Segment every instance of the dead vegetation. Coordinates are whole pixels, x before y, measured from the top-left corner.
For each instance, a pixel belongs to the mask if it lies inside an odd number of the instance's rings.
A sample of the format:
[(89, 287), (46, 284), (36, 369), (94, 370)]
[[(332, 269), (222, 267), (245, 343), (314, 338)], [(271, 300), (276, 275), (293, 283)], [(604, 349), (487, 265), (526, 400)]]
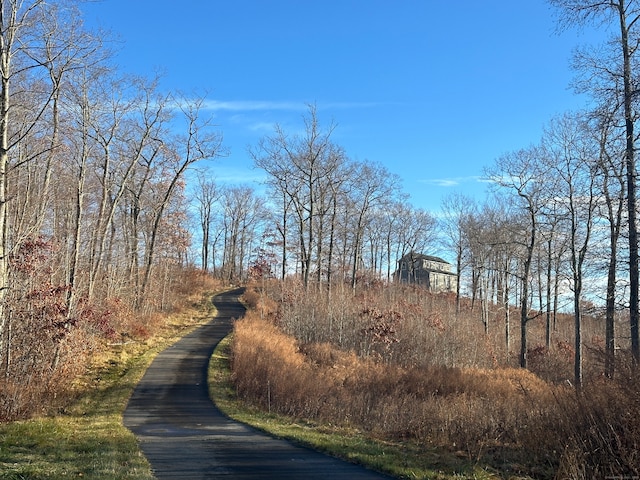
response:
[[(504, 472), (536, 478), (601, 478), (614, 475), (639, 475), (640, 401), (637, 372), (620, 361), (616, 380), (603, 379), (598, 354), (597, 318), (590, 322), (589, 368), (584, 387), (579, 392), (567, 381), (573, 377), (569, 329), (558, 323), (552, 348), (541, 347), (544, 331), (541, 326), (531, 328), (532, 348), (531, 370), (515, 368), (517, 358), (506, 349), (501, 315), (496, 315), (487, 336), (478, 314), (467, 307), (457, 318), (450, 297), (431, 295), (417, 289), (399, 290), (388, 288), (357, 293), (335, 292), (303, 293), (295, 286), (274, 284), (264, 290), (249, 290), (245, 296), (253, 310), (234, 327), (233, 373), (239, 396), (247, 401), (268, 410), (316, 422), (357, 428), (379, 438), (412, 442), (449, 450)], [(511, 334), (517, 340), (519, 332), (514, 328)]]
[(175, 286), (165, 297), (166, 306), (163, 312), (159, 310), (144, 314), (135, 312), (131, 306), (115, 297), (110, 298), (99, 304), (86, 305), (72, 321), (66, 320), (59, 296), (65, 293), (52, 290), (48, 295), (43, 294), (22, 305), (26, 312), (14, 312), (14, 321), (9, 332), (10, 347), (0, 369), (0, 422), (28, 418), (34, 415), (53, 413), (65, 408), (74, 398), (80, 388), (89, 388), (87, 374), (94, 370), (99, 371), (102, 360), (127, 345), (153, 342), (162, 337), (164, 329), (168, 328), (166, 321), (186, 307), (200, 301), (201, 292), (220, 289), (219, 282), (194, 270), (184, 270), (176, 273)]

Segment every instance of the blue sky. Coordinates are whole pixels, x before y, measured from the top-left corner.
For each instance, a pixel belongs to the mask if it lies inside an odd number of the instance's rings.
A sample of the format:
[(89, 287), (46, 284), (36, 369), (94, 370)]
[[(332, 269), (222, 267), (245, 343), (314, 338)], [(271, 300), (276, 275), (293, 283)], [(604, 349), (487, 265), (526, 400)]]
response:
[(586, 32), (556, 34), (553, 12), (544, 0), (394, 0), (181, 0), (103, 0), (83, 5), (87, 25), (104, 27), (119, 39), (116, 61), (122, 71), (152, 76), (157, 70), (163, 72), (162, 87), (206, 94), (230, 154), (209, 165), (218, 181), (244, 184), (259, 181), (261, 172), (254, 170), (246, 148), (272, 132), (275, 122), (292, 132), (299, 131), (307, 103), (316, 103), (320, 122), (326, 125), (333, 121), (338, 125), (333, 138), (353, 160), (379, 162), (402, 179), (403, 188), (414, 206), (436, 212), (443, 197), (454, 190), (483, 198), (485, 186), (479, 179), (499, 155), (538, 142), (543, 126), (555, 115), (584, 107), (586, 101), (572, 93), (570, 59), (574, 47), (599, 41)]

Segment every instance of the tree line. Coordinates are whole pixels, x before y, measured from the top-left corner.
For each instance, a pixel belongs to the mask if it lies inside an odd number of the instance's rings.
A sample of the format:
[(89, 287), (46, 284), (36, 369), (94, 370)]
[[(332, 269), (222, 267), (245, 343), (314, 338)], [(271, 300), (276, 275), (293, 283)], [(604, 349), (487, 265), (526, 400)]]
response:
[(214, 178), (200, 174), (194, 198), (202, 233), (201, 262), (206, 269), (230, 281), (244, 280), (250, 267), (260, 265), (273, 276), (282, 279), (290, 275), (297, 275), (305, 286), (322, 285), (330, 291), (332, 284), (346, 283), (354, 289), (357, 283), (392, 279), (396, 260), (409, 251), (434, 248), (437, 220), (430, 212), (410, 206), (402, 190), (399, 178), (380, 164), (368, 161), (360, 162), (350, 159), (342, 147), (331, 140), (336, 124), (321, 125), (315, 105), (310, 105), (303, 116), (304, 133), (292, 135), (276, 124), (272, 135), (267, 135), (248, 149), (255, 165), (266, 173), (266, 198), (260, 198), (252, 188), (244, 186), (222, 187), (217, 185)]
[[(582, 327), (584, 315), (597, 315), (604, 320), (605, 351), (604, 374), (609, 377), (614, 375), (616, 350), (621, 347), (630, 352), (636, 365), (640, 357), (638, 330), (638, 254), (636, 141), (635, 124), (637, 117), (637, 49), (640, 6), (635, 0), (596, 2), (581, 0), (550, 0), (562, 28), (609, 25), (613, 34), (605, 46), (575, 50), (573, 61), (576, 72), (575, 89), (590, 96), (591, 101), (585, 110), (560, 115), (549, 122), (538, 142), (500, 157), (486, 171), (486, 179), (494, 185), (495, 198), (479, 205), (457, 194), (445, 199), (446, 235), (450, 248), (456, 252), (458, 274), (466, 268), (470, 271), (473, 300), (479, 300), (483, 313), (489, 303), (504, 307), (505, 341), (509, 342), (510, 304), (519, 306), (520, 346), (520, 366), (527, 367), (527, 325), (540, 318), (546, 323), (546, 347), (551, 348), (555, 319), (559, 309), (573, 312), (575, 339), (574, 379), (577, 386), (582, 385), (583, 355)], [(621, 319), (626, 319), (628, 327), (620, 331)]]
[(221, 137), (202, 115), (202, 100), (160, 90), (157, 79), (134, 77), (118, 72), (105, 34), (84, 28), (78, 2), (52, 2), (41, 0), (1, 0), (0, 5), (0, 373), (5, 382), (23, 386), (41, 381), (35, 372), (42, 370), (46, 379), (51, 379), (69, 346), (64, 342), (82, 325), (83, 330), (108, 335), (114, 333), (107, 317), (117, 301), (141, 315), (171, 306), (167, 293), (178, 278), (174, 274), (186, 265), (190, 236), (187, 225), (188, 207), (185, 191), (185, 171), (198, 161), (217, 157), (221, 150)]

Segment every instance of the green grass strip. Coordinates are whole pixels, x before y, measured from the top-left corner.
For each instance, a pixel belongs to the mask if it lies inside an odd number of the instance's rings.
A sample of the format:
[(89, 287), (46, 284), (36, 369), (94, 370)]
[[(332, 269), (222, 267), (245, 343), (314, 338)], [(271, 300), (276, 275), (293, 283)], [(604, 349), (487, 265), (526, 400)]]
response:
[(0, 480), (10, 480), (74, 478), (115, 480), (120, 479), (153, 479), (148, 462), (140, 452), (134, 435), (122, 425), (122, 412), (133, 388), (153, 358), (152, 352), (148, 352), (133, 362), (122, 365), (114, 363), (109, 370), (101, 372), (101, 383), (107, 386), (82, 399), (64, 415), (39, 418), (0, 425)]

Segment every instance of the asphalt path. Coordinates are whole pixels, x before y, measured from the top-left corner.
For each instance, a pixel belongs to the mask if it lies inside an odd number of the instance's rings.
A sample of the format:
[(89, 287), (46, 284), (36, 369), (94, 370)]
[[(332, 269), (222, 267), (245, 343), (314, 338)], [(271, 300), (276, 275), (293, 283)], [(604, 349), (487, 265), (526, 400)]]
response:
[(233, 321), (244, 314), (244, 308), (238, 299), (242, 289), (216, 295), (213, 300), (219, 313), (213, 320), (180, 340), (157, 356), (135, 389), (124, 413), (124, 423), (136, 436), (143, 452), (151, 465), (157, 479), (215, 479), (219, 478), (240, 479), (386, 479), (390, 478), (367, 469), (270, 436), (226, 417), (215, 406), (208, 395), (207, 374), (209, 360), (215, 347), (231, 330)]

